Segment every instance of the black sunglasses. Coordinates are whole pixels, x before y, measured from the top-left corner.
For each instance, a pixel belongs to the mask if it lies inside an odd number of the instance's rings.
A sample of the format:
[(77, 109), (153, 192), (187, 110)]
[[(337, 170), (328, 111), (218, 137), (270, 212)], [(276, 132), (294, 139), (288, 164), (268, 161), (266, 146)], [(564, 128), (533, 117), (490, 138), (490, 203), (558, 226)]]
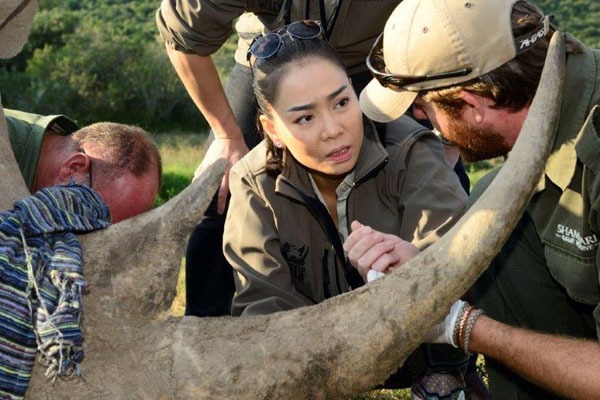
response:
[(275, 55), (281, 46), (283, 38), (287, 33), (290, 37), (304, 40), (313, 39), (322, 36), (323, 30), (320, 21), (304, 20), (295, 22), (277, 29), (263, 36), (257, 36), (252, 42), (247, 53), (247, 59), (249, 62), (252, 56), (258, 59), (266, 59)]
[(413, 75), (413, 76), (390, 73), (386, 72), (387, 70), (383, 54), (383, 33), (381, 33), (375, 42), (367, 58), (366, 62), (367, 66), (372, 74), (382, 86), (395, 90), (402, 90), (405, 86), (430, 80), (449, 78), (467, 75), (472, 72), (472, 68), (464, 68), (447, 72), (424, 75)]

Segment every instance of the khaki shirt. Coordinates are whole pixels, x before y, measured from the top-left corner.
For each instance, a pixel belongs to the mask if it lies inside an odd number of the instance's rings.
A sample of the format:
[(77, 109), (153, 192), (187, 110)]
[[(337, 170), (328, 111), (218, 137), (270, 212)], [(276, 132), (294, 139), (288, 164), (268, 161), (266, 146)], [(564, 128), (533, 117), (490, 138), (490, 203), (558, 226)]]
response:
[[(232, 25), (235, 18), (239, 17), (235, 27), (239, 35), (238, 47), (235, 56), (236, 61), (247, 66), (246, 55), (249, 45), (254, 37), (284, 25), (280, 13), (284, 0), (163, 0), (156, 16), (157, 27), (165, 43), (176, 50), (206, 56), (215, 53), (233, 33)], [(349, 74), (366, 70), (365, 60), (376, 38), (382, 31), (388, 16), (402, 0), (346, 0), (334, 2), (325, 1), (328, 24), (328, 39), (341, 57)], [(292, 0), (291, 21), (310, 19), (321, 20), (318, 4), (315, 0)]]
[[(225, 256), (235, 270), (237, 292), (233, 300), (232, 315), (249, 315), (266, 314), (313, 304), (351, 289), (346, 277), (344, 267), (337, 257), (334, 247), (323, 228), (323, 219), (311, 212), (302, 194), (318, 201), (306, 169), (291, 157), (287, 159), (287, 169), (276, 177), (266, 174), (266, 146), (263, 141), (232, 168), (230, 177), (231, 199), (226, 221), (223, 242)], [(454, 172), (446, 163), (440, 141), (435, 135), (407, 117), (387, 125), (385, 148), (380, 142), (370, 121), (365, 120), (365, 137), (354, 172), (354, 178), (346, 200), (347, 224), (357, 220), (383, 232), (396, 234), (422, 249), (434, 242), (454, 224), (464, 211), (466, 196)]]
[[(569, 54), (567, 60), (566, 79), (559, 123), (554, 145), (545, 168), (545, 172), (527, 209), (533, 221), (544, 248), (545, 261), (552, 277), (563, 286), (571, 298), (580, 303), (596, 306), (594, 313), (598, 335), (600, 339), (600, 250), (598, 243), (600, 236), (600, 51), (587, 49), (583, 54)], [(474, 191), (475, 197), (494, 177), (496, 171), (483, 179), (481, 186)]]

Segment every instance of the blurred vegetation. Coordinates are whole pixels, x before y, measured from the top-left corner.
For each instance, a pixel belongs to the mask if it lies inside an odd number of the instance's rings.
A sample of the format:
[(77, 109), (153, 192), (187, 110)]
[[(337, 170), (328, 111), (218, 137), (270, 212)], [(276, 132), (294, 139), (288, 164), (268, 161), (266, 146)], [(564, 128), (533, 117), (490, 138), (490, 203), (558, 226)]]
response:
[[(131, 123), (153, 130), (189, 129), (195, 131), (205, 131), (207, 126), (179, 80), (167, 57), (165, 49), (153, 19), (159, 2), (155, 0), (139, 0), (132, 2), (121, 0), (40, 0), (39, 11), (35, 18), (30, 37), (23, 50), (16, 58), (0, 62), (0, 85), (3, 103), (7, 107), (43, 114), (64, 113), (76, 119), (83, 125), (102, 120)], [(220, 74), (227, 76), (232, 65), (232, 56), (235, 46), (235, 37), (231, 39), (215, 57)]]
[(186, 132), (174, 132), (176, 133), (154, 135), (154, 137), (159, 146), (159, 150), (163, 163), (163, 181), (156, 201), (154, 206), (159, 206), (180, 192), (188, 186), (192, 179), (196, 168), (202, 159), (206, 148), (206, 135)]
[(571, 33), (589, 47), (599, 49), (600, 47), (600, 1), (594, 0), (530, 0), (535, 4), (542, 8), (546, 14), (550, 14), (554, 15), (554, 19), (553, 23), (558, 26), (559, 30)]
[[(41, 0), (30, 37), (22, 53), (14, 59), (0, 62), (0, 90), (5, 107), (44, 114), (63, 113), (76, 119), (83, 125), (102, 120), (136, 124), (154, 131), (186, 130), (205, 133), (207, 125), (187, 94), (170, 64), (155, 24), (155, 12), (159, 5), (159, 0)], [(548, 13), (553, 13), (560, 29), (569, 31), (591, 47), (600, 48), (600, 2), (589, 0), (533, 0)], [(226, 79), (232, 66), (236, 37), (232, 37), (214, 57), (221, 76)]]
[(488, 160), (484, 160), (476, 162), (467, 162), (463, 161), (465, 170), (469, 176), (471, 191), (476, 183), (491, 170), (496, 168), (502, 165), (504, 161), (504, 157), (500, 157)]

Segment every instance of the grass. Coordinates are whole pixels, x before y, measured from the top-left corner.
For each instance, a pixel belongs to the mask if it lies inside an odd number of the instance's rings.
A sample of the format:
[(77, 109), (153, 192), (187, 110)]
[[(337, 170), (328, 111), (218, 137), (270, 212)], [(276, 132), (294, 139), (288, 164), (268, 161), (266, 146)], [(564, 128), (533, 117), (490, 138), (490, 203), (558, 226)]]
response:
[(465, 162), (465, 169), (470, 179), (471, 189), (472, 190), (474, 186), (478, 181), (480, 179), (491, 170), (501, 165), (504, 161), (503, 157), (499, 157), (493, 159), (480, 161), (472, 163)]
[[(196, 169), (203, 157), (206, 149), (206, 134), (179, 132), (175, 132), (167, 134), (157, 134), (153, 136), (158, 145), (163, 164), (163, 183), (155, 205), (158, 206), (177, 194), (187, 186), (191, 181)], [(171, 314), (175, 316), (183, 316), (185, 309), (185, 259), (183, 259), (178, 278), (176, 296), (171, 306)]]
[(173, 197), (189, 185), (194, 175), (196, 169), (203, 157), (206, 149), (206, 141), (207, 135), (203, 134), (179, 132), (165, 134), (157, 134), (153, 136), (159, 145), (159, 150), (163, 163), (163, 183), (155, 204), (155, 206), (159, 206), (169, 199)]
[(153, 136), (159, 146), (159, 150), (162, 158), (165, 171), (176, 171), (185, 174), (193, 175), (196, 168), (202, 159), (206, 149), (206, 142), (207, 134), (180, 132), (157, 134)]
[[(163, 183), (157, 204), (158, 206), (175, 195), (190, 183), (197, 166), (201, 161), (206, 149), (206, 134), (176, 132), (167, 134), (160, 134), (153, 136), (159, 145), (159, 149), (163, 162)], [(401, 389), (399, 390), (375, 390), (355, 397), (354, 400), (410, 400), (410, 389)], [(178, 276), (177, 293), (170, 310), (173, 316), (183, 316), (185, 309), (185, 259), (183, 259), (180, 271)], [(466, 163), (465, 167), (470, 178), (472, 187), (486, 172), (502, 163), (502, 158), (475, 163)], [(483, 360), (480, 356), (479, 365), (483, 365)]]

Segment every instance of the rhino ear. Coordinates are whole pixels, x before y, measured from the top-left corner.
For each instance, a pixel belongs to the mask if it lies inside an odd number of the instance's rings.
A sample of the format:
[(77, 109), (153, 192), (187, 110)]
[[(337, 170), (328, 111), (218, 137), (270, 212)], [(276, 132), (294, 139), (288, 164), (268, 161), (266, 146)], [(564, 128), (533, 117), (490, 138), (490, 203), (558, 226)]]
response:
[(37, 0), (0, 0), (0, 58), (5, 59), (11, 58), (18, 54), (21, 50), (28, 37), (34, 17), (37, 11), (38, 4)]

